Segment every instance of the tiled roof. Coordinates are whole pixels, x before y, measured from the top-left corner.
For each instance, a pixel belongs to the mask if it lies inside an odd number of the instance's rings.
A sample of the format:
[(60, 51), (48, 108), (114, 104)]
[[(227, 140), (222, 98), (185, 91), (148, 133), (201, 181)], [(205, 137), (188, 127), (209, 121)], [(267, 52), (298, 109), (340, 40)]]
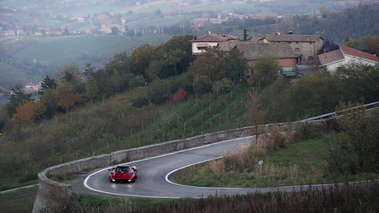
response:
[(318, 55), (319, 59), (321, 65), (325, 65), (334, 62), (339, 61), (344, 59), (343, 53), (342, 53), (340, 49), (339, 49), (329, 52)]
[(277, 44), (279, 43), (267, 43), (245, 42), (236, 42), (236, 47), (243, 53), (247, 60), (254, 60), (261, 55), (266, 53), (274, 55), (279, 58), (281, 59), (288, 58), (297, 58), (301, 55), (294, 52), (289, 44), (285, 43)]
[(209, 34), (207, 34), (203, 36), (196, 37), (190, 42), (223, 42), (228, 41), (235, 40), (238, 38), (233, 36), (227, 35)]
[(270, 42), (305, 42), (316, 41), (323, 38), (319, 35), (267, 35), (265, 38)]
[(379, 63), (379, 58), (376, 56), (369, 53), (363, 52), (359, 50), (351, 48), (346, 46), (342, 46), (341, 48), (344, 53), (344, 54), (369, 60), (374, 61)]

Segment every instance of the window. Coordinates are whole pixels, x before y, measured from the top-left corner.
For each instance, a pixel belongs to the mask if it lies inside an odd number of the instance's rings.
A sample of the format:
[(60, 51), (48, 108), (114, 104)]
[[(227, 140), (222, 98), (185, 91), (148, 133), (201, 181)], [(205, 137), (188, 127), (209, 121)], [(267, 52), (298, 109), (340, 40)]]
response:
[(308, 59), (309, 61), (313, 61), (313, 56), (309, 56)]
[(208, 48), (208, 44), (206, 43), (199, 43), (201, 44), (197, 44), (198, 51), (199, 50), (206, 50), (204, 49)]
[(300, 48), (295, 48), (295, 52), (300, 52)]

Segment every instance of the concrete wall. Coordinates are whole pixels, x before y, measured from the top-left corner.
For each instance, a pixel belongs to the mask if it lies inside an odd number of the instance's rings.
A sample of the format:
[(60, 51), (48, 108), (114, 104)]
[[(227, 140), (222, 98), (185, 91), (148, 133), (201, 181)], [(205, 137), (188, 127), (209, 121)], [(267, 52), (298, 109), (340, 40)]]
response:
[[(246, 127), (229, 130), (197, 136), (190, 138), (165, 142), (152, 145), (113, 152), (110, 154), (106, 154), (74, 161), (58, 165), (45, 169), (38, 174), (39, 182), (39, 187), (33, 208), (33, 213), (42, 212), (51, 212), (50, 205), (57, 198), (53, 195), (59, 195), (59, 200), (61, 201), (70, 200), (72, 193), (72, 187), (70, 184), (66, 184), (54, 181), (49, 179), (55, 176), (63, 176), (67, 174), (79, 172), (96, 168), (100, 168), (112, 165), (160, 155), (167, 153), (221, 141), (245, 136), (254, 135), (255, 128), (251, 127)], [(259, 133), (266, 132), (270, 132), (273, 127), (277, 126), (280, 130), (289, 124), (283, 123), (278, 124), (260, 125), (258, 129)]]

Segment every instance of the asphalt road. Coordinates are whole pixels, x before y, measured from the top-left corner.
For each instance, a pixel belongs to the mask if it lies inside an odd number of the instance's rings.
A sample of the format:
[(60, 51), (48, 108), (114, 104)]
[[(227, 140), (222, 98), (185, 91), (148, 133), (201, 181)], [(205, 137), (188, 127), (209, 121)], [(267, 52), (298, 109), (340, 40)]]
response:
[(181, 185), (171, 182), (169, 176), (176, 171), (189, 166), (213, 159), (218, 158), (227, 151), (232, 151), (237, 149), (242, 145), (246, 145), (252, 141), (252, 137), (240, 138), (229, 140), (194, 148), (146, 159), (124, 163), (132, 166), (135, 165), (138, 169), (138, 177), (135, 183), (110, 183), (108, 177), (109, 167), (98, 170), (88, 174), (83, 174), (78, 178), (70, 182), (73, 186), (73, 192), (84, 193), (101, 194), (113, 196), (126, 196), (152, 198), (179, 198), (188, 197), (197, 198), (206, 197), (212, 195), (214, 196), (240, 194), (245, 194), (251, 192), (284, 191), (294, 190), (303, 186), (278, 187), (266, 188), (224, 188), (202, 187), (196, 187)]

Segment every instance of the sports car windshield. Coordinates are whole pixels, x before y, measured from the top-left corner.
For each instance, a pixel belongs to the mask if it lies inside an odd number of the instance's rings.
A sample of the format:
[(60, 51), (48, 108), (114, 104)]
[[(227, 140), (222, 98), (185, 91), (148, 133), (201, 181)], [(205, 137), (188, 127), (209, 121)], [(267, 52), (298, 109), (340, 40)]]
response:
[(115, 170), (115, 172), (122, 173), (127, 173), (131, 172), (130, 167), (117, 167)]

